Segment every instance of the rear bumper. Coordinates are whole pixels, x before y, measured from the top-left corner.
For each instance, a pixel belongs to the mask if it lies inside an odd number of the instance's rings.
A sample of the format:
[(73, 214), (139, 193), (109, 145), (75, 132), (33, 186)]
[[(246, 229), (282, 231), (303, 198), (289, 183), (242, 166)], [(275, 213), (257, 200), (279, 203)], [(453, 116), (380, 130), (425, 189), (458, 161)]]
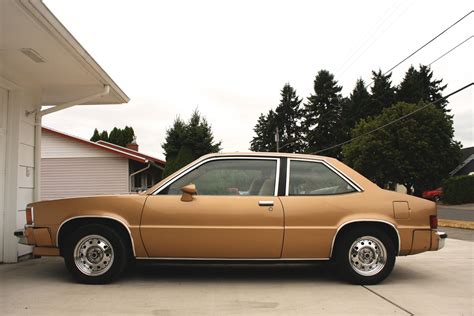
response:
[(436, 232), (436, 235), (438, 239), (438, 250), (442, 249), (445, 245), (445, 240), (447, 239), (448, 235), (444, 232)]
[(445, 245), (445, 241), (447, 237), (447, 235), (445, 232), (441, 232), (434, 230), (432, 230), (431, 233), (431, 246), (429, 250), (432, 251), (436, 251), (441, 249), (444, 248)]

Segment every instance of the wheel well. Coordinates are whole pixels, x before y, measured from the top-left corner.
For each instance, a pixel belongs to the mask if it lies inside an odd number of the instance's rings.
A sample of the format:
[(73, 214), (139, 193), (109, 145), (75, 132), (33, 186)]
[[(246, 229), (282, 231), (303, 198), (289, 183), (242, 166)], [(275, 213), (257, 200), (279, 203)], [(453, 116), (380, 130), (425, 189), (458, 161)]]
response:
[(112, 229), (118, 233), (123, 239), (128, 247), (130, 255), (134, 255), (132, 242), (130, 234), (126, 227), (120, 222), (116, 220), (107, 218), (100, 218), (88, 217), (86, 218), (78, 218), (70, 220), (60, 227), (58, 234), (58, 246), (60, 250), (60, 254), (63, 255), (63, 251), (65, 243), (69, 235), (82, 226), (90, 224), (100, 224), (108, 227)]
[(355, 222), (344, 225), (336, 234), (337, 234), (333, 243), (333, 246), (331, 250), (331, 257), (333, 256), (334, 250), (342, 236), (349, 231), (353, 229), (360, 228), (368, 229), (372, 228), (376, 228), (380, 230), (385, 232), (393, 242), (398, 255), (399, 249), (399, 235), (395, 227), (387, 223), (383, 222), (378, 222), (365, 221), (361, 222)]

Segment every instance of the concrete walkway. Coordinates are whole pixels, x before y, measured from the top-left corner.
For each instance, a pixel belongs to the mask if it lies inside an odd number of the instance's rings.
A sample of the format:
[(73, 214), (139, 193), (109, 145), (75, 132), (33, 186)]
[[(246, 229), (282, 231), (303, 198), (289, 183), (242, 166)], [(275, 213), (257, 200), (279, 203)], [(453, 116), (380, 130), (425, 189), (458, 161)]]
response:
[(381, 285), (363, 287), (342, 283), (335, 277), (331, 266), (326, 264), (270, 265), (165, 264), (161, 263), (140, 264), (114, 284), (93, 286), (73, 283), (60, 258), (43, 258), (10, 265), (0, 265), (0, 306), (2, 315), (19, 314), (128, 314), (179, 315), (204, 314), (209, 315), (243, 314), (257, 315), (266, 314), (289, 315), (339, 314), (380, 315), (388, 314), (415, 315), (427, 314), (472, 315), (474, 311), (474, 242), (448, 239), (446, 247), (440, 251), (399, 258), (391, 276)]

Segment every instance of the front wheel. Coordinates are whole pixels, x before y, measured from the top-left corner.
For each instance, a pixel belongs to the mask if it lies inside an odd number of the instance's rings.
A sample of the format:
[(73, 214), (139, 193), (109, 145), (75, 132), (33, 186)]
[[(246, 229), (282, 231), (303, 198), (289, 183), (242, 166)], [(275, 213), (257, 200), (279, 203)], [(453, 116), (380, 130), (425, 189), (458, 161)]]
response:
[(395, 262), (396, 252), (394, 243), (386, 233), (378, 229), (370, 229), (366, 230), (358, 228), (349, 231), (342, 235), (338, 242), (335, 254), (339, 272), (342, 277), (351, 283), (364, 285), (377, 284), (386, 278), (392, 272)]
[(96, 224), (90, 224), (79, 228), (71, 234), (65, 245), (64, 258), (66, 266), (76, 280), (82, 283), (93, 284), (102, 284), (111, 282), (123, 272), (128, 262), (127, 249), (122, 237), (115, 231), (107, 226)]

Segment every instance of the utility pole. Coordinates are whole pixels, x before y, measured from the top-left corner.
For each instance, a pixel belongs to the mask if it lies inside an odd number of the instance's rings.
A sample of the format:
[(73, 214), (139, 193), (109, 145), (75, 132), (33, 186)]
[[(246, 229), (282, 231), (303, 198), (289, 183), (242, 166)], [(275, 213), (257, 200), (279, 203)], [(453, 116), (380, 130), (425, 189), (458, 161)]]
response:
[(276, 147), (276, 151), (279, 152), (279, 141), (280, 143), (279, 134), (279, 129), (280, 128), (276, 127), (275, 136)]

